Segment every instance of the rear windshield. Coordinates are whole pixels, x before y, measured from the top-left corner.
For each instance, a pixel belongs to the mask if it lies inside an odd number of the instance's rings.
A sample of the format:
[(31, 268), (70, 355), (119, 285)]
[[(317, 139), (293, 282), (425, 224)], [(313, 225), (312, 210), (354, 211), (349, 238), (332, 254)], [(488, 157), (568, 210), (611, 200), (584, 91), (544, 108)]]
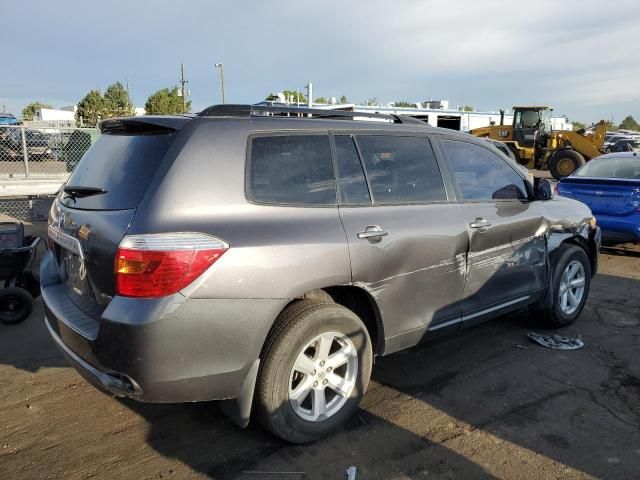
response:
[(611, 157), (593, 160), (575, 172), (574, 176), (579, 177), (617, 178), (618, 179), (640, 179), (640, 157), (632, 156), (626, 157)]
[(62, 194), (62, 203), (71, 208), (103, 210), (118, 210), (134, 208), (139, 205), (176, 133), (165, 133), (148, 135), (119, 135), (103, 134), (92, 147), (87, 150), (67, 182), (67, 187), (81, 187), (104, 190), (106, 192), (87, 196), (78, 195), (73, 197)]

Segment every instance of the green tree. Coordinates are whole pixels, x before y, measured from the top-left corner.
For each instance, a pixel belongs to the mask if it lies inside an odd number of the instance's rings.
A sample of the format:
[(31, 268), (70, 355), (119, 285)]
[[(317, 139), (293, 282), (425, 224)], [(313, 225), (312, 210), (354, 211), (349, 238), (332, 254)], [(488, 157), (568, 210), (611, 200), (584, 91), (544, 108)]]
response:
[(411, 103), (407, 101), (396, 101), (398, 102), (394, 102), (394, 106), (400, 108), (415, 108), (415, 104)]
[(614, 124), (615, 123), (611, 120), (606, 120), (605, 122), (607, 131), (616, 131), (618, 130), (618, 126)]
[(466, 105), (463, 107), (463, 111), (468, 112), (474, 112), (475, 110), (476, 109), (472, 106)]
[(128, 93), (120, 82), (116, 82), (108, 87), (104, 94), (104, 104), (108, 116), (115, 117), (130, 116), (134, 114), (133, 104)]
[[(180, 91), (178, 87), (175, 87), (170, 90), (166, 88), (157, 91), (149, 96), (145, 104), (145, 113), (148, 115), (173, 114), (178, 114), (183, 113), (183, 98), (179, 95)], [(186, 113), (190, 112), (191, 108), (191, 101), (186, 101)]]
[(34, 119), (35, 113), (37, 109), (44, 108), (52, 108), (51, 105), (39, 102), (35, 101), (37, 102), (32, 102), (28, 104), (23, 108), (22, 113), (22, 117), (23, 121), (30, 121)]
[[(307, 101), (305, 96), (300, 92), (292, 90), (284, 90), (281, 92), (284, 96), (286, 102), (295, 103), (306, 103)], [(276, 93), (272, 93), (267, 96), (265, 100), (270, 101), (277, 101), (278, 97)]]
[(585, 123), (578, 121), (572, 121), (573, 129), (573, 131), (578, 131), (584, 129), (585, 129), (586, 125)]
[(633, 130), (640, 130), (640, 126), (636, 121), (631, 115), (629, 115), (620, 123), (619, 127), (620, 129)]
[(81, 126), (96, 126), (99, 120), (108, 116), (108, 111), (106, 107), (104, 98), (98, 90), (92, 90), (77, 104), (76, 119)]
[(347, 97), (344, 95), (343, 94), (340, 98), (339, 103), (341, 104), (345, 104), (349, 103)]
[(327, 104), (330, 102), (323, 96), (319, 96), (321, 97), (316, 98), (314, 102), (315, 103), (323, 104)]
[(370, 97), (365, 101), (365, 105), (368, 106), (374, 106), (378, 104), (377, 97)]

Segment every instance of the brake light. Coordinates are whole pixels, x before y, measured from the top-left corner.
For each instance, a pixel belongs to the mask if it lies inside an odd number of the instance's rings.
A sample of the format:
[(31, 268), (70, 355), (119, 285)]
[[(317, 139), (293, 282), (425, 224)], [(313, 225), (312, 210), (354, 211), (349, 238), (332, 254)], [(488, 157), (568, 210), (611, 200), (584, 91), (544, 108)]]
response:
[(171, 233), (167, 234), (133, 235), (125, 236), (118, 248), (115, 261), (116, 293), (121, 296), (134, 297), (155, 298), (170, 295), (181, 290), (190, 284), (219, 259), (229, 247), (226, 243), (214, 237), (199, 233)]

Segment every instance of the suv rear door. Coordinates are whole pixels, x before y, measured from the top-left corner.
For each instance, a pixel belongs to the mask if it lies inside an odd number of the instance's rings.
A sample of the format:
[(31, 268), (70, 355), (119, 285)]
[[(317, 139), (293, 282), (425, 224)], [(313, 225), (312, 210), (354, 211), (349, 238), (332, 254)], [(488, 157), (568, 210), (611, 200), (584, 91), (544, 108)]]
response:
[(528, 201), (525, 181), (510, 164), (485, 146), (442, 136), (439, 144), (447, 159), (468, 231), (469, 243), (467, 277), (464, 289), (463, 321), (473, 323), (495, 315), (498, 310), (514, 307), (530, 301), (534, 295), (545, 287), (547, 275), (545, 220), (535, 202)]
[[(114, 261), (118, 246), (168, 149), (177, 134), (172, 127), (147, 125), (140, 130), (140, 125), (121, 126), (114, 131), (103, 134), (84, 156), (72, 174), (52, 207), (49, 223), (49, 235), (53, 242), (53, 251), (59, 274), (59, 284), (55, 285), (56, 293), (64, 295), (64, 302), (69, 301), (90, 318), (97, 320), (115, 293)], [(97, 325), (84, 321), (82, 325), (70, 326), (86, 336), (94, 335)]]
[(458, 329), (461, 315), (460, 303), (464, 279), (464, 260), (468, 234), (456, 204), (449, 201), (444, 181), (429, 139), (424, 135), (392, 135), (387, 132), (349, 135), (337, 132), (334, 137), (341, 217), (348, 239), (353, 282), (364, 287), (375, 299), (385, 322), (386, 354), (417, 344), (428, 331)]

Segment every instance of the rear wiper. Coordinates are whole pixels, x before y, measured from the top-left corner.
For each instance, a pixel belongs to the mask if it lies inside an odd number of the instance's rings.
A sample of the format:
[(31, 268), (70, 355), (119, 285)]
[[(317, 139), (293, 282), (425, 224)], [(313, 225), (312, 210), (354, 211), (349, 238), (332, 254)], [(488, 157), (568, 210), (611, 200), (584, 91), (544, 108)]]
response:
[(76, 198), (80, 198), (107, 193), (107, 191), (101, 188), (96, 187), (74, 186), (65, 186), (63, 190), (69, 197)]

